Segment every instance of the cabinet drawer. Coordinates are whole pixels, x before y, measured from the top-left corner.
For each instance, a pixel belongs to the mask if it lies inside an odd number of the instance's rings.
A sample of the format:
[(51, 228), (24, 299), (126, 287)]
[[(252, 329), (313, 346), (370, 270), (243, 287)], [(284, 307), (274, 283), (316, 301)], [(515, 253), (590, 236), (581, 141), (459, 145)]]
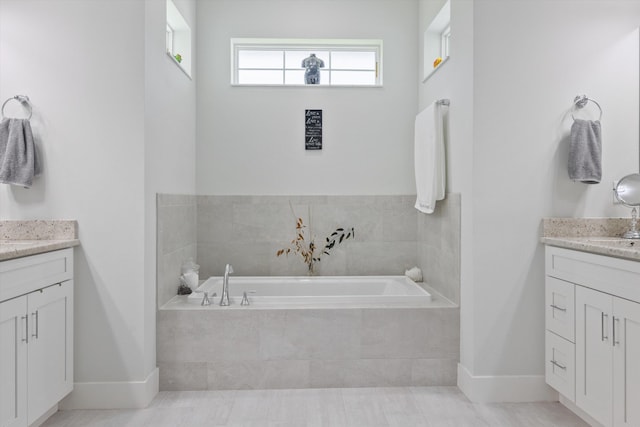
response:
[(577, 284), (626, 299), (640, 303), (640, 262), (555, 247), (546, 246), (546, 275)]
[(546, 331), (545, 340), (545, 379), (547, 383), (561, 394), (571, 401), (575, 403), (575, 345), (550, 331)]
[(61, 250), (0, 262), (0, 301), (10, 299), (50, 285), (71, 279), (73, 275), (73, 250), (70, 248)]
[(545, 280), (545, 317), (546, 329), (572, 342), (575, 342), (575, 285), (571, 283), (547, 276)]

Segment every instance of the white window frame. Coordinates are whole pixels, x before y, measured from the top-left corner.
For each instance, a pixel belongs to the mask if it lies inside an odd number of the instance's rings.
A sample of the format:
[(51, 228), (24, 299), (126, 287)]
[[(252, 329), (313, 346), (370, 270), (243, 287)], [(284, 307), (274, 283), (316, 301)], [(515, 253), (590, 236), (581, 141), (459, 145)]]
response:
[(451, 28), (449, 24), (442, 32), (441, 35), (441, 53), (440, 57), (442, 58), (446, 58), (450, 56), (449, 49), (449, 44), (451, 32)]
[[(383, 87), (382, 59), (383, 41), (378, 39), (280, 39), (258, 38), (231, 38), (231, 47), (230, 75), (232, 86), (265, 86), (288, 87), (321, 87), (325, 88), (332, 87)], [(376, 54), (376, 79), (373, 85), (340, 85), (324, 84), (319, 85), (293, 84), (284, 84), (284, 78), (282, 84), (238, 84), (238, 53), (242, 50), (263, 50), (292, 51), (298, 50), (311, 51), (370, 51)], [(327, 68), (327, 74), (331, 69)], [(288, 70), (283, 67), (282, 71)]]
[(174, 48), (173, 49), (174, 41), (174, 31), (172, 27), (167, 22), (166, 27), (166, 50), (169, 55), (173, 56), (173, 52)]

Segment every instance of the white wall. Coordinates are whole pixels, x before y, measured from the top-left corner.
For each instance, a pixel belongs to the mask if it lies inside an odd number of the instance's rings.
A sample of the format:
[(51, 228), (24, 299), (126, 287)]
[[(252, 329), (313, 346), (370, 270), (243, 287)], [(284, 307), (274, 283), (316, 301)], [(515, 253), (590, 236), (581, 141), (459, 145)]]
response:
[[(462, 229), (461, 364), (475, 380), (494, 386), (504, 379), (538, 387), (533, 394), (521, 387), (511, 395), (512, 389), (478, 394), (469, 389), (475, 399), (493, 398), (516, 399), (525, 395), (542, 397), (546, 395), (542, 377), (544, 370), (544, 247), (538, 243), (541, 218), (553, 216), (625, 216), (630, 210), (611, 205), (611, 181), (638, 170), (639, 51), (637, 26), (640, 22), (640, 3), (624, 1), (518, 1), (482, 0), (474, 3), (452, 0), (452, 59), (420, 89), (420, 107), (450, 91), (451, 103), (450, 182), (462, 192)], [(603, 106), (603, 178), (601, 184), (591, 186), (570, 181), (567, 176), (568, 138), (571, 120), (568, 113), (575, 95), (583, 93), (595, 99)], [(457, 54), (464, 57), (465, 66), (473, 71), (472, 80), (457, 65)], [(421, 2), (421, 19), (427, 18), (437, 7)], [(472, 12), (471, 30), (456, 23), (458, 19), (467, 20)]]
[(29, 189), (0, 185), (0, 217), (7, 219), (78, 219), (81, 245), (75, 252), (75, 382), (143, 379), (143, 347), (144, 325), (140, 308), (144, 302), (143, 282), (144, 176), (144, 6), (142, 2), (99, 0), (88, 2), (69, 1), (1, 0), (0, 9), (0, 98), (5, 99), (16, 94), (28, 94), (34, 105), (33, 128), (40, 135), (45, 174)]
[[(157, 0), (145, 0), (145, 7), (145, 199), (145, 295), (144, 302), (145, 324), (145, 371), (149, 372), (156, 367), (155, 334), (156, 314), (156, 193), (185, 194), (195, 194), (196, 88), (196, 74), (193, 70), (190, 79), (165, 52), (166, 2)], [(196, 4), (194, 0), (174, 0), (174, 3), (192, 30), (192, 52), (195, 52), (196, 36)]]
[[(629, 215), (629, 209), (612, 206), (611, 185), (613, 180), (638, 170), (639, 86), (639, 50), (637, 29), (640, 22), (640, 3), (624, 1), (585, 2), (581, 1), (506, 1), (479, 1), (475, 5), (475, 60), (473, 205), (474, 213), (474, 285), (475, 327), (473, 373), (483, 375), (540, 374), (544, 372), (543, 341), (544, 264), (543, 247), (538, 242), (540, 218), (551, 216), (587, 217)], [(600, 185), (587, 185), (570, 181), (567, 176), (568, 136), (572, 120), (567, 114), (575, 95), (583, 93), (594, 98), (603, 107), (603, 177)]]
[[(85, 2), (70, 0), (1, 0), (0, 5), (0, 97), (2, 101), (16, 94), (28, 94), (34, 105), (33, 127), (41, 142), (45, 174), (29, 189), (0, 185), (0, 219), (78, 219), (81, 245), (75, 252), (75, 374), (76, 390), (66, 405), (92, 407), (142, 405), (153, 395), (153, 384), (144, 383), (155, 370), (155, 192), (194, 193), (195, 187), (195, 85), (164, 54), (164, 1), (96, 0)], [(195, 1), (176, 2), (187, 20), (195, 24)]]
[[(199, 81), (198, 109), (197, 194), (231, 195), (236, 194), (267, 194), (276, 195), (299, 194), (411, 194), (415, 192), (413, 173), (413, 123), (416, 112), (417, 39), (417, 2), (413, 0), (356, 0), (334, 1), (312, 0), (233, 0), (207, 1), (198, 2), (198, 75), (207, 76)], [(379, 38), (384, 40), (384, 88), (298, 88), (230, 87), (230, 37), (323, 38)], [(324, 138), (322, 152), (304, 152), (304, 109), (323, 109)]]
[(468, 360), (473, 360), (473, 346), (465, 337), (474, 337), (474, 317), (475, 305), (471, 303), (474, 299), (473, 273), (473, 261), (474, 257), (473, 234), (474, 221), (473, 206), (470, 202), (474, 183), (473, 133), (474, 111), (474, 2), (463, 0), (451, 0), (451, 18), (450, 59), (431, 75), (428, 80), (422, 83), (423, 45), (423, 33), (446, 1), (420, 0), (419, 26), (420, 54), (420, 65), (418, 89), (420, 111), (436, 100), (444, 98), (450, 99), (449, 116), (449, 135), (447, 143), (447, 192), (461, 193), (461, 265), (460, 278), (463, 285), (460, 290), (461, 306), (461, 361), (465, 366)]

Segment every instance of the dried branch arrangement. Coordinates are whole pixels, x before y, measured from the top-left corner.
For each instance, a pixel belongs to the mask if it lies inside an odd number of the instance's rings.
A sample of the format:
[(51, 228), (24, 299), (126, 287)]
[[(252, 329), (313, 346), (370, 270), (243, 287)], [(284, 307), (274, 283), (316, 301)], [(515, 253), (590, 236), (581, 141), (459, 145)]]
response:
[(277, 251), (276, 256), (288, 255), (292, 253), (300, 255), (308, 267), (308, 273), (311, 275), (315, 273), (314, 266), (316, 262), (320, 262), (323, 255), (329, 256), (332, 249), (337, 245), (351, 238), (355, 238), (355, 233), (353, 227), (347, 229), (341, 228), (337, 228), (330, 236), (326, 237), (324, 246), (317, 253), (316, 250), (318, 249), (310, 232), (310, 241), (307, 243), (305, 236), (307, 228), (301, 217), (296, 219), (296, 238), (291, 241), (291, 246)]

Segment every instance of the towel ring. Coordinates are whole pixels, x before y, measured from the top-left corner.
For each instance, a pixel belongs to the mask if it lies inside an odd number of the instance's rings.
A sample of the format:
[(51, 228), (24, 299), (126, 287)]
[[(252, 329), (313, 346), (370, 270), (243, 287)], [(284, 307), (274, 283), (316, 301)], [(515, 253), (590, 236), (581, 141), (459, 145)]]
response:
[(17, 95), (7, 99), (2, 105), (0, 112), (3, 120), (5, 117), (4, 113), (4, 109), (7, 103), (12, 100), (15, 100), (19, 102), (28, 109), (29, 113), (27, 120), (30, 120), (32, 116), (33, 112), (33, 110), (28, 96), (24, 95)]
[[(588, 102), (589, 101), (593, 102), (598, 108), (600, 113), (599, 120), (603, 119), (602, 118), (602, 109), (599, 103), (592, 99), (587, 97), (586, 95), (577, 95), (574, 99), (574, 109), (581, 109), (585, 107)], [(575, 116), (574, 118), (573, 112), (571, 115), (574, 121), (575, 121)]]

